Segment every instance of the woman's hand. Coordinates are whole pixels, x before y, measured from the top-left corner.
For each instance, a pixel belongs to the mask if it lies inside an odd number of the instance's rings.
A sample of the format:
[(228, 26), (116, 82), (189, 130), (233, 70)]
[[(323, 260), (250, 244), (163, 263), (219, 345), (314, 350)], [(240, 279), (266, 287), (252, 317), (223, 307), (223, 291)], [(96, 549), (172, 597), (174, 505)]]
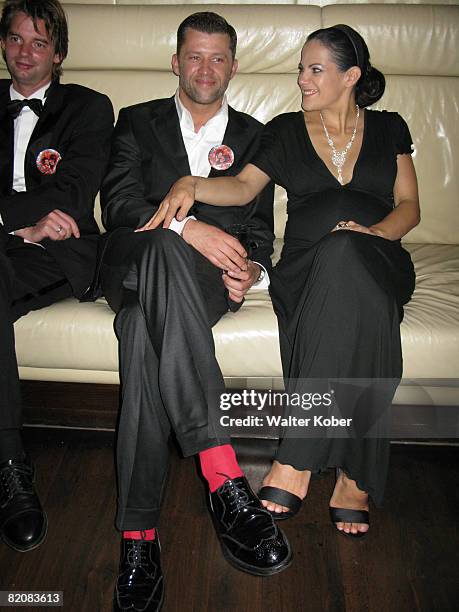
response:
[(342, 230), (347, 230), (360, 232), (386, 238), (386, 237), (382, 231), (378, 229), (361, 225), (352, 220), (347, 221), (342, 221), (338, 222), (336, 226), (332, 230), (332, 232)]
[(172, 220), (176, 217), (178, 221), (183, 220), (193, 205), (195, 200), (195, 177), (187, 176), (176, 181), (166, 196), (163, 200), (155, 213), (145, 225), (135, 230), (136, 232), (152, 230), (156, 228), (162, 223), (162, 228), (168, 228)]

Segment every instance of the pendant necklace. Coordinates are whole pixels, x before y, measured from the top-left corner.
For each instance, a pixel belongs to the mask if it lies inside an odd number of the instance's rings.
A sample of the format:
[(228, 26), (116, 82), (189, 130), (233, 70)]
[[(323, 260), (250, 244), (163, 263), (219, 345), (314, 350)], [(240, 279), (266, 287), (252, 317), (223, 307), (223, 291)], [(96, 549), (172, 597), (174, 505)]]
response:
[(356, 104), (356, 117), (354, 129), (351, 138), (343, 150), (338, 151), (335, 146), (333, 140), (330, 136), (324, 122), (323, 117), (321, 112), (319, 112), (320, 117), (327, 141), (332, 151), (331, 154), (331, 160), (333, 164), (337, 169), (338, 175), (338, 180), (341, 185), (343, 185), (342, 169), (346, 161), (347, 155), (352, 146), (356, 136), (358, 122), (360, 111), (359, 106)]

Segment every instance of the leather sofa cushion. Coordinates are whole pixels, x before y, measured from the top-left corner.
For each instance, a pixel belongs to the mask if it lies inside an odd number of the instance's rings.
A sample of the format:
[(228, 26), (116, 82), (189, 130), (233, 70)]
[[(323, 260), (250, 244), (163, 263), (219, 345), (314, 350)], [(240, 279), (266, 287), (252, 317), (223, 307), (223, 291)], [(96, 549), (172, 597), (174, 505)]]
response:
[[(94, 304), (79, 304), (75, 299), (68, 299), (45, 309), (29, 313), (15, 324), (18, 361), (22, 378), (82, 382), (118, 383), (118, 346), (113, 330), (113, 314), (103, 298)], [(406, 307), (402, 330), (402, 339), (406, 378), (457, 378), (459, 359), (459, 245), (408, 245), (417, 270), (417, 285), (413, 299)], [(225, 376), (230, 379), (274, 379), (282, 377), (278, 343), (277, 323), (267, 291), (250, 295), (238, 313), (228, 313), (214, 328), (217, 357)]]

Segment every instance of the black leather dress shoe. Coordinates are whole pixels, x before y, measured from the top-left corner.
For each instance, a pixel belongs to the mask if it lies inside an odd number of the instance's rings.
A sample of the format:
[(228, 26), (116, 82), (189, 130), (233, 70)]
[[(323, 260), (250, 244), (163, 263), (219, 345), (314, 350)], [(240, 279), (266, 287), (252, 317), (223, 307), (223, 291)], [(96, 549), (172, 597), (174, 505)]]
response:
[(211, 510), (225, 558), (235, 567), (251, 574), (265, 576), (277, 573), (287, 568), (292, 558), (292, 553), (288, 540), (274, 522), (272, 517), (252, 491), (245, 477), (241, 477), (234, 479), (228, 479), (223, 485), (210, 495)]
[(121, 555), (119, 573), (115, 589), (114, 600), (114, 612), (156, 612), (161, 609), (164, 597), (164, 584), (160, 561), (160, 547), (158, 533), (154, 541), (123, 539), (121, 545)]
[(33, 468), (28, 460), (20, 461), (8, 460), (0, 464), (0, 536), (4, 542), (17, 551), (24, 552), (31, 550), (40, 545), (46, 536), (47, 528), (47, 518), (34, 489), (33, 482), (34, 472)]

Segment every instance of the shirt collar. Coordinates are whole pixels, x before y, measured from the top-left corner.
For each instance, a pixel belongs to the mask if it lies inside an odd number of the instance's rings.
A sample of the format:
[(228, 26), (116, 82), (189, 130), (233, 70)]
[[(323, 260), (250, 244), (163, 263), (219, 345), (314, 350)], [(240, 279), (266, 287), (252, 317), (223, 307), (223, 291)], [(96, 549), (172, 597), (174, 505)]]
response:
[[(179, 95), (179, 89), (177, 89), (174, 98), (178, 116), (181, 129), (186, 129), (194, 132), (194, 123), (191, 114), (181, 101)], [(226, 94), (223, 98), (221, 107), (207, 122), (201, 129), (206, 128), (211, 125), (218, 122), (223, 121), (227, 123), (228, 119), (228, 104)]]
[[(50, 85), (51, 81), (45, 85), (32, 94), (29, 98), (34, 98), (42, 100), (44, 103), (46, 93)], [(10, 100), (22, 100), (27, 98), (15, 90), (12, 84), (10, 86)]]

